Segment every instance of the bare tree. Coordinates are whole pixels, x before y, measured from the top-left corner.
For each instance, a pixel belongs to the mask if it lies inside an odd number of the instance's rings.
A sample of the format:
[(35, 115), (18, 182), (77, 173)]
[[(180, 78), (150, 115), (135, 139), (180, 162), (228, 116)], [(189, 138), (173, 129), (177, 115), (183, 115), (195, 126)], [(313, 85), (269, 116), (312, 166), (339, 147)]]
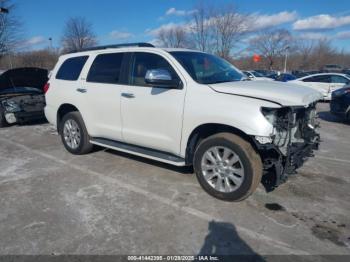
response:
[(226, 59), (230, 59), (230, 53), (231, 51), (241, 39), (243, 34), (246, 32), (246, 27), (247, 21), (249, 17), (243, 14), (238, 13), (235, 8), (231, 5), (227, 5), (220, 8), (213, 9), (212, 14), (210, 18), (210, 22), (213, 34), (214, 41), (215, 45), (215, 52), (220, 56)]
[(168, 47), (181, 48), (188, 47), (188, 41), (187, 36), (188, 38), (185, 28), (184, 28), (180, 26), (175, 26), (177, 27), (168, 28), (164, 28), (160, 30), (157, 34), (157, 39), (161, 42), (164, 47)]
[(290, 66), (293, 68), (297, 68), (300, 70), (306, 70), (313, 67), (314, 61), (312, 61), (313, 53), (314, 55), (315, 44), (315, 40), (303, 39), (296, 39), (295, 42), (295, 52), (291, 54), (290, 55)]
[(15, 50), (20, 42), (22, 38), (22, 26), (20, 20), (15, 16), (13, 12), (15, 7), (13, 3), (9, 0), (0, 0), (0, 5), (1, 9), (0, 16), (0, 58), (10, 52)]
[(68, 19), (65, 26), (64, 33), (62, 39), (62, 43), (64, 51), (79, 51), (85, 48), (93, 46), (97, 44), (96, 36), (93, 31), (92, 26), (84, 17), (73, 17)]
[(336, 51), (332, 44), (331, 40), (330, 40), (326, 38), (316, 41), (318, 42), (315, 44), (313, 55), (314, 63), (314, 67), (318, 69), (322, 69), (322, 67), (326, 64), (337, 63), (336, 60)]
[(274, 30), (268, 30), (261, 33), (250, 41), (250, 49), (266, 58), (269, 64), (269, 68), (272, 69), (274, 65), (276, 60), (285, 53), (288, 46), (290, 50), (294, 49), (291, 46), (291, 42), (292, 37), (289, 31), (282, 29), (278, 29)]
[(209, 51), (210, 47), (211, 28), (210, 23), (210, 9), (207, 5), (206, 7), (202, 1), (195, 6), (195, 10), (192, 14), (189, 22), (190, 34), (195, 46), (195, 48), (201, 51), (206, 52), (204, 51)]

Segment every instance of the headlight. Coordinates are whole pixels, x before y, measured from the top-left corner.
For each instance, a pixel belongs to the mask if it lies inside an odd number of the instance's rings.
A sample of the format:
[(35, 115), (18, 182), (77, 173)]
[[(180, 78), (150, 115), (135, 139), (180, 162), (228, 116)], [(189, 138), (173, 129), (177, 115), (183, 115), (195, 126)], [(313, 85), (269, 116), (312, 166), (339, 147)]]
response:
[(270, 123), (274, 126), (276, 125), (277, 115), (278, 108), (270, 108), (262, 107), (261, 110), (262, 113), (268, 121)]
[(294, 125), (296, 120), (296, 113), (293, 113), (289, 107), (273, 108), (262, 107), (261, 110), (262, 114), (264, 115), (268, 122), (270, 122), (277, 131), (289, 129), (289, 125)]
[(12, 101), (6, 101), (6, 100), (2, 102), (2, 104), (4, 108), (7, 112), (12, 112), (10, 113), (17, 112), (21, 111), (21, 109), (20, 107), (16, 102)]

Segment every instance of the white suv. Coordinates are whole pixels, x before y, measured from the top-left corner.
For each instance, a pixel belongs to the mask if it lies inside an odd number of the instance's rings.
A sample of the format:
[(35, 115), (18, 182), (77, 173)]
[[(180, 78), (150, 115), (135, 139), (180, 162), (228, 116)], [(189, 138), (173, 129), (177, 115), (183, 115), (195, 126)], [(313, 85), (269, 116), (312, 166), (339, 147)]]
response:
[(315, 130), (315, 104), (323, 95), (311, 89), (283, 83), (267, 81), (242, 81), (244, 75), (231, 64), (220, 58), (203, 52), (181, 49), (161, 49), (145, 43), (113, 46), (106, 46), (61, 56), (47, 85), (45, 114), (50, 123), (56, 126), (66, 150), (74, 154), (84, 154), (90, 152), (94, 144), (179, 166), (192, 165), (200, 184), (206, 192), (217, 198), (230, 201), (238, 201), (247, 197), (256, 189), (264, 173), (274, 174), (276, 186), (286, 180), (287, 176), (295, 171), (318, 145), (319, 137)]

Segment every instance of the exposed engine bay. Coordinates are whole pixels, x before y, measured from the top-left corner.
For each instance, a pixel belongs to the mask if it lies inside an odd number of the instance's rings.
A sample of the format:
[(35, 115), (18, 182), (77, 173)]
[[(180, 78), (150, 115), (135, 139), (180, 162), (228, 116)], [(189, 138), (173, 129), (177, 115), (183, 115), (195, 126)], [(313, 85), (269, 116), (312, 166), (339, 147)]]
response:
[(266, 144), (256, 143), (262, 157), (265, 172), (269, 172), (273, 171), (276, 176), (276, 186), (286, 181), (289, 175), (296, 173), (296, 169), (300, 167), (308, 157), (313, 156), (313, 151), (318, 149), (320, 137), (317, 131), (319, 124), (317, 120), (316, 103), (312, 103), (307, 107), (284, 107), (277, 109), (263, 108), (262, 112), (268, 120), (269, 122), (273, 124), (273, 133), (271, 137), (272, 141)]

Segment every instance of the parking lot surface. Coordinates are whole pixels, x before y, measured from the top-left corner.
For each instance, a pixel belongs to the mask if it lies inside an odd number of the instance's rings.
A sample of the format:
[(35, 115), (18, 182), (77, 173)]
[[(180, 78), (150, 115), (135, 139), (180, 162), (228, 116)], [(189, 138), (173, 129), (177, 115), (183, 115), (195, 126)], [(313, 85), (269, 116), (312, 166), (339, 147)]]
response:
[(195, 177), (188, 168), (180, 168), (109, 150), (101, 149), (85, 156), (73, 156), (65, 150), (56, 132), (48, 124), (17, 126), (0, 129), (0, 254), (209, 254), (317, 254), (350, 254), (350, 125), (343, 123), (329, 114), (329, 104), (320, 104), (318, 108), (322, 126), (320, 130), (323, 142), (315, 158), (310, 159), (298, 173), (274, 191), (267, 193), (262, 184), (250, 198), (240, 203), (229, 203), (212, 198), (201, 189)]

